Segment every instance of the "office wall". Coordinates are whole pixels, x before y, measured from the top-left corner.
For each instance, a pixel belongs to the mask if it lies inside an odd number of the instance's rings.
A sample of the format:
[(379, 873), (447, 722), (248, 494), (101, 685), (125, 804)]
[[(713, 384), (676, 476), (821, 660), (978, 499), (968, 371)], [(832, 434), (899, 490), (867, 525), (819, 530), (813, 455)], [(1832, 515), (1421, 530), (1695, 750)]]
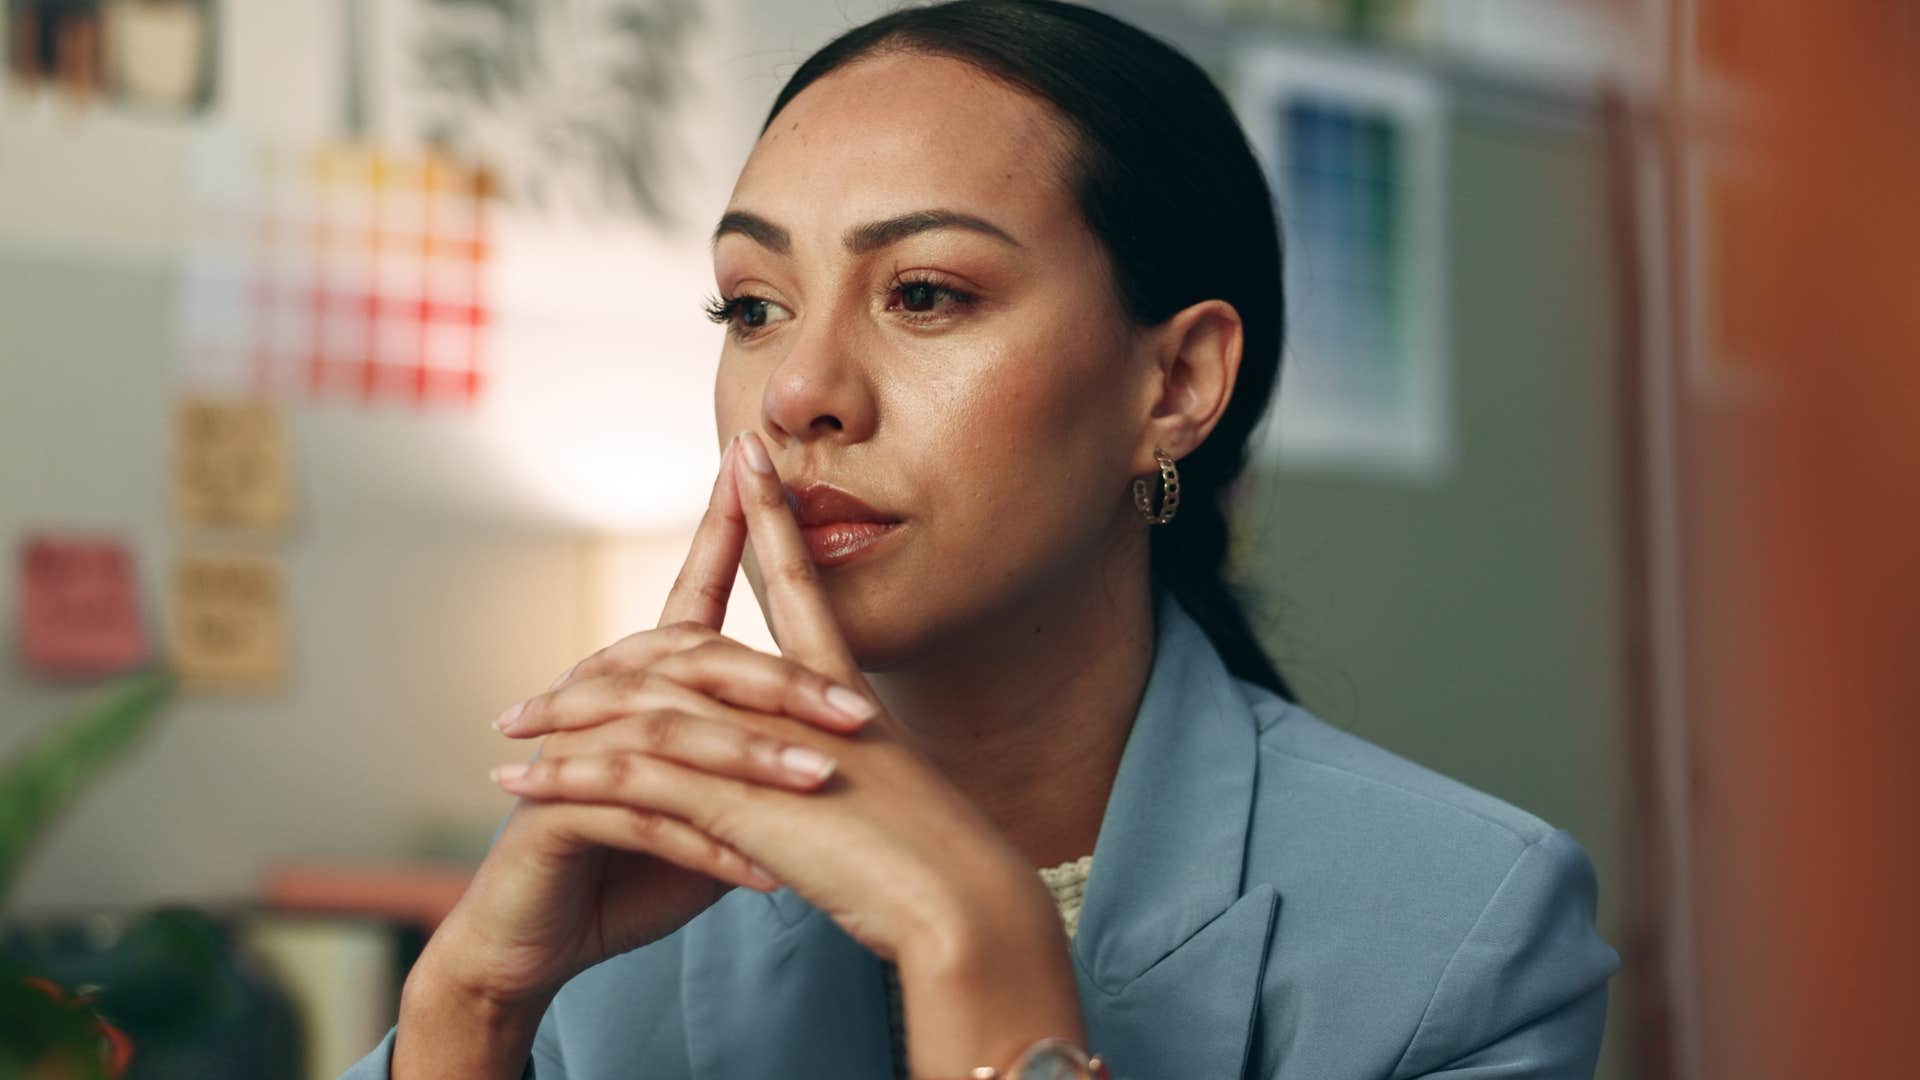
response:
[[(194, 219), (189, 178), (196, 139), (225, 125), (302, 146), (331, 136), (337, 5), (318, 0), (220, 6), (228, 17), (219, 109), (204, 118), (92, 108), (0, 85), (0, 548), (0, 608), (15, 608), (14, 546), (29, 529), (117, 531), (134, 548), (149, 629), (159, 641), (173, 557), (186, 551), (257, 551), (278, 558), (285, 572), (290, 655), (286, 683), (266, 693), (190, 693), (171, 707), (154, 738), (84, 794), (31, 862), (16, 899), (23, 910), (245, 898), (278, 859), (308, 857), (381, 858), (482, 846), (509, 804), (484, 778), (487, 767), (522, 754), (486, 726), (502, 706), (537, 691), (647, 605), (604, 589), (659, 586), (654, 550), (691, 530), (715, 465), (710, 379), (721, 333), (697, 314), (712, 277), (702, 232), (502, 213), (497, 221), (488, 389), (472, 409), (295, 397), (282, 402), (293, 467), (295, 515), (284, 537), (197, 532), (176, 519), (170, 502), (174, 404), (189, 388), (180, 304)], [(695, 84), (675, 122), (679, 208), (688, 223), (713, 221), (753, 140), (766, 72), (781, 56), (738, 44), (735, 5), (715, 4), (692, 47)], [(87, 697), (87, 687), (51, 683), (22, 669), (10, 618), (0, 657), (0, 755)]]
[[(1333, 722), (1568, 827), (1593, 855), (1602, 886), (1602, 930), (1619, 945), (1626, 874), (1620, 775), (1621, 694), (1611, 362), (1613, 346), (1598, 136), (1586, 125), (1467, 108), (1449, 130), (1448, 263), (1453, 469), (1433, 486), (1327, 471), (1262, 469), (1248, 489), (1258, 536), (1252, 575), (1279, 606), (1267, 638), (1308, 703)], [(521, 407), (564, 413), (568, 399), (541, 396), (556, 362), (592, 383), (582, 407), (633, 400), (636, 426), (661, 419), (644, 380), (622, 375), (620, 334), (698, 355), (697, 342), (612, 326), (574, 330), (561, 357), (541, 347), (559, 317), (549, 310), (520, 325), (523, 346), (498, 357), (510, 394), (499, 413), (465, 417), (303, 403), (287, 410), (300, 502), (295, 530), (270, 546), (285, 564), (293, 622), (290, 683), (277, 695), (199, 696), (176, 705), (152, 742), (89, 793), (54, 833), (21, 886), (25, 908), (243, 896), (277, 857), (394, 857), (432, 846), (438, 826), (481, 841), (507, 805), (482, 779), (502, 753), (486, 723), (502, 705), (540, 688), (605, 634), (605, 525), (518, 465), (552, 426), (517, 426)], [(0, 233), (0, 539), (43, 524), (122, 528), (133, 538), (151, 603), (175, 553), (214, 540), (181, 530), (167, 505), (176, 312), (181, 275), (163, 253), (178, 238), (154, 228), (131, 259), (51, 244), (48, 223), (84, 217), (83, 189), (46, 181), (21, 188), (17, 172), (0, 189), (50, 202), (0, 209), (20, 227)], [(778, 83), (826, 36), (889, 5), (754, 0), (716, 9), (708, 72), (716, 89), (689, 123), (718, 146), (689, 199), (696, 220), (712, 220)], [(75, 691), (28, 678), (9, 659), (0, 665), (0, 754), (75, 699)], [(648, 436), (661, 445), (704, 437), (698, 397)], [(1605, 1076), (1623, 1076), (1626, 1007), (1616, 989)], [(691, 294), (660, 301), (657, 325), (688, 325)], [(169, 176), (169, 135), (148, 133), (150, 173)], [(165, 211), (166, 187), (133, 193)], [(0, 606), (14, 604), (12, 575), (0, 576)], [(698, 384), (698, 361), (685, 360), (680, 379)], [(686, 467), (703, 488), (705, 461)]]
[[(1247, 513), (1257, 536), (1250, 576), (1272, 605), (1265, 638), (1305, 701), (1331, 722), (1507, 800), (1571, 831), (1592, 856), (1600, 881), (1600, 925), (1609, 942), (1622, 947), (1629, 874), (1622, 775), (1624, 697), (1613, 388), (1614, 336), (1599, 134), (1575, 112), (1486, 109), (1461, 100), (1450, 121), (1447, 226), (1453, 468), (1432, 486), (1328, 471), (1264, 469), (1249, 486)], [(1625, 1076), (1629, 1012), (1625, 980), (1615, 980), (1604, 1076)]]

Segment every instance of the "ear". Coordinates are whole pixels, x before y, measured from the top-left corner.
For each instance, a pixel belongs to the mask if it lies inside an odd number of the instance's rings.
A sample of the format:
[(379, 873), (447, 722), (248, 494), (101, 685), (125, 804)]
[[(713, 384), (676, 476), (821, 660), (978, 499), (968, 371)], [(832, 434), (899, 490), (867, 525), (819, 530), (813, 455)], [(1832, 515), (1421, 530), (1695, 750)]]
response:
[(1149, 406), (1132, 467), (1136, 474), (1154, 473), (1158, 467), (1152, 452), (1156, 444), (1176, 460), (1189, 453), (1209, 436), (1224, 412), (1235, 386), (1243, 348), (1243, 323), (1235, 307), (1223, 300), (1209, 299), (1180, 310), (1149, 333), (1148, 345), (1155, 366), (1148, 381)]

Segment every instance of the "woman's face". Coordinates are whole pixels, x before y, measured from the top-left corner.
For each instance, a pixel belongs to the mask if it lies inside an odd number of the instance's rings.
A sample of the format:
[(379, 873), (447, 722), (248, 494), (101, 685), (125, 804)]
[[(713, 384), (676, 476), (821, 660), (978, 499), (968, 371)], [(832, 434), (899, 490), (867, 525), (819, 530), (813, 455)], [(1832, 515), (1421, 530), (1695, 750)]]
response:
[[(743, 428), (759, 432), (790, 491), (819, 483), (845, 490), (898, 523), (846, 560), (816, 558), (821, 578), (854, 654), (868, 671), (895, 668), (960, 633), (1046, 613), (1049, 601), (1072, 597), (1144, 531), (1132, 515), (1129, 488), (1157, 385), (1153, 363), (1115, 298), (1104, 253), (1065, 184), (1068, 136), (1043, 105), (952, 59), (899, 55), (860, 60), (815, 82), (790, 102), (758, 141), (737, 183), (714, 245), (716, 282), (722, 301), (734, 301), (714, 393), (721, 442)], [(831, 552), (836, 540), (821, 529), (814, 537)]]

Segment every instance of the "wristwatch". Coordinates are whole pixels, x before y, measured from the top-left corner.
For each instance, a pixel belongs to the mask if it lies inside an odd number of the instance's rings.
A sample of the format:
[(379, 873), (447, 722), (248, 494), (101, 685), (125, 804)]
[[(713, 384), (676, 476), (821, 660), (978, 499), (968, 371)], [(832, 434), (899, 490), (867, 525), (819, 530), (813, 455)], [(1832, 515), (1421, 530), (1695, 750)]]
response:
[(1110, 1080), (1110, 1074), (1104, 1062), (1098, 1057), (1089, 1055), (1065, 1039), (1047, 1038), (1030, 1045), (1005, 1072), (991, 1065), (973, 1069), (967, 1080)]

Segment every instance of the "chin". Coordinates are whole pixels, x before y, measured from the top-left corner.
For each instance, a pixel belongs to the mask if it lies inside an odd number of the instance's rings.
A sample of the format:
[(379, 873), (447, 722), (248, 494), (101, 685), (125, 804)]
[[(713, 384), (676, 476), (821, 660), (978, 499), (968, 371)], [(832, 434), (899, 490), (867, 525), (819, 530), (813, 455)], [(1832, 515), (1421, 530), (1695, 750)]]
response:
[(902, 598), (872, 595), (848, 596), (829, 585), (829, 596), (843, 635), (859, 668), (866, 672), (885, 672), (907, 666), (927, 651), (930, 639), (927, 609)]
[[(927, 645), (927, 613), (923, 596), (913, 589), (896, 590), (880, 587), (879, 580), (861, 580), (865, 575), (849, 574), (847, 569), (825, 569), (820, 576), (839, 630), (860, 671), (889, 671), (905, 665), (923, 653)], [(755, 567), (746, 575), (764, 619), (771, 628), (763, 586)]]

